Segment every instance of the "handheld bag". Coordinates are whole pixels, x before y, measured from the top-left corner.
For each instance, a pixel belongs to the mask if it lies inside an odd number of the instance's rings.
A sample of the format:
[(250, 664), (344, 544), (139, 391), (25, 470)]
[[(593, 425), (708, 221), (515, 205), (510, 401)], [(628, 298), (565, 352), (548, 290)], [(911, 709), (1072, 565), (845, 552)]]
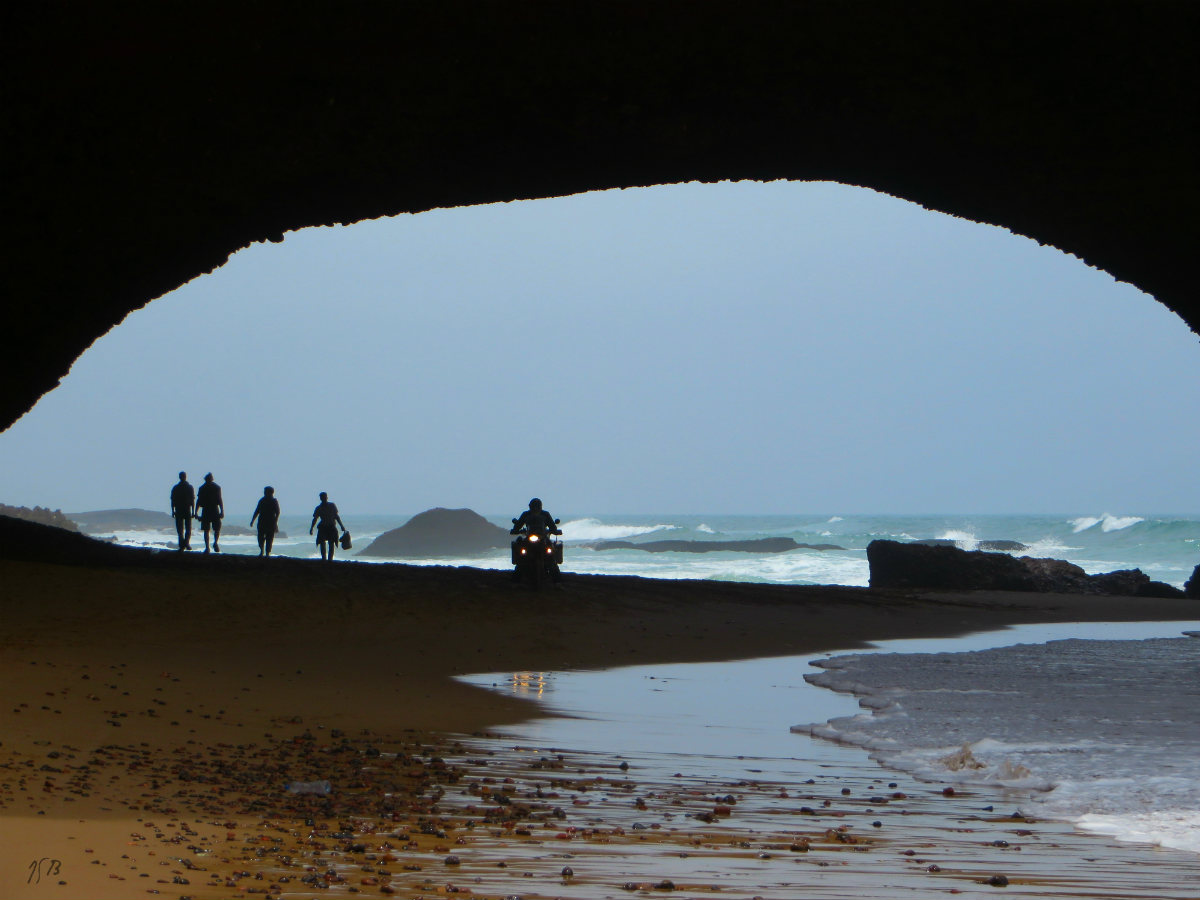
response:
[(351, 549), (352, 545), (351, 536), (349, 531), (344, 531), (341, 536), (340, 541), (341, 548), (345, 550)]

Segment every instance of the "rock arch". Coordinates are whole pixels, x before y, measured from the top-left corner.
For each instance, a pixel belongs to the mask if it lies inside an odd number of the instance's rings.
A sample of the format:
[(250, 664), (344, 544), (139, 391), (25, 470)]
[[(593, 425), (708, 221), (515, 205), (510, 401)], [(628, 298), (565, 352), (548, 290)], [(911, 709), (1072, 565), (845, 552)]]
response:
[(1197, 234), (1195, 4), (1168, 0), (1016, 0), (994, 5), (945, 0), (810, 2), (803, 0), (570, 0), (420, 0), (405, 4), (302, 6), (285, 3), (119, 6), (33, 3), (6, 14), (4, 61), (8, 183), (4, 278), (11, 380), (0, 406), (5, 428), (55, 385), (87, 346), (132, 310), (219, 264), (240, 247), (297, 228), (458, 205), (692, 180), (833, 180), (882, 190), (952, 214), (1004, 226), (1069, 252), (1154, 295), (1200, 332), (1191, 265)]

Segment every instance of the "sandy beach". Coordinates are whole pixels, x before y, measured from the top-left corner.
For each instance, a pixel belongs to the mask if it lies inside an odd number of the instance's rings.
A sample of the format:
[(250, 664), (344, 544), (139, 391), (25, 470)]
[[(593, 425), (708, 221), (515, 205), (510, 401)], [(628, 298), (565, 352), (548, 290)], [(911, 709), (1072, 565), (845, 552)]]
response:
[[(112, 547), (91, 555), (19, 546), (0, 562), (3, 616), (0, 622), (0, 823), (0, 896), (9, 897), (439, 896), (601, 897), (646, 894), (830, 897), (994, 893), (1002, 878), (1017, 896), (1193, 897), (1194, 856), (1122, 845), (1057, 824), (1012, 820), (1004, 797), (953, 794), (875, 768), (813, 773), (790, 784), (692, 781), (685, 771), (666, 785), (640, 781), (636, 761), (605, 758), (578, 747), (561, 754), (514, 749), (503, 730), (536, 712), (530, 701), (463, 684), (452, 676), (479, 672), (542, 671), (815, 653), (891, 638), (945, 636), (1017, 623), (1196, 619), (1196, 601), (1008, 593), (932, 594), (571, 575), (563, 589), (531, 593), (490, 570), (155, 553)], [(328, 795), (287, 792), (286, 783), (326, 780), (340, 787)]]

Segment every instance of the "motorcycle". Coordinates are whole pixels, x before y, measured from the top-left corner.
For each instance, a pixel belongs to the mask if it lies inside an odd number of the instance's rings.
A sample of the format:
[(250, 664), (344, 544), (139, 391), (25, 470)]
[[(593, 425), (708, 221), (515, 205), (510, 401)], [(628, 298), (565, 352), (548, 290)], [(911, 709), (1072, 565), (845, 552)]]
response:
[(558, 566), (563, 562), (563, 543), (558, 539), (562, 532), (557, 527), (560, 523), (559, 519), (554, 520), (554, 530), (543, 524), (524, 525), (517, 531), (518, 520), (514, 518), (512, 533), (518, 535), (512, 543), (512, 563), (516, 568), (515, 579), (529, 583), (532, 588), (537, 589), (548, 580), (559, 580)]

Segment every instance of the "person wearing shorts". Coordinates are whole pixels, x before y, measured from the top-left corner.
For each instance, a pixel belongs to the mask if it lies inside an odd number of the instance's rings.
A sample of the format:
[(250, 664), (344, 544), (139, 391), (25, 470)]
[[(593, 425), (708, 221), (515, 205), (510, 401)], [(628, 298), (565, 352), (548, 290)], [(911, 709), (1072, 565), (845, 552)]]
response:
[(219, 539), (222, 519), (224, 514), (221, 487), (214, 482), (212, 473), (204, 475), (204, 483), (199, 487), (196, 497), (196, 506), (197, 516), (200, 520), (204, 535), (205, 547), (205, 553), (209, 553), (210, 531), (213, 533), (212, 550), (219, 553)]

